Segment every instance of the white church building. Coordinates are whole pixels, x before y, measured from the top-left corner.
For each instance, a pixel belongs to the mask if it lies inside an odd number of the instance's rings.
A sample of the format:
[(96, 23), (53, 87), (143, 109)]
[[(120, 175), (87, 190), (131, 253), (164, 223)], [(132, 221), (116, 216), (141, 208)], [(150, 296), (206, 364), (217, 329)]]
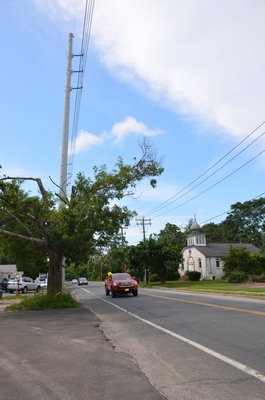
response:
[(187, 237), (187, 246), (182, 251), (182, 262), (179, 266), (179, 272), (181, 277), (185, 275), (186, 271), (197, 271), (201, 272), (201, 280), (214, 280), (223, 278), (224, 274), (224, 264), (222, 257), (229, 254), (230, 247), (237, 248), (243, 247), (252, 253), (257, 253), (261, 250), (252, 244), (236, 243), (211, 243), (207, 244), (206, 239), (206, 235), (202, 232), (199, 224), (198, 224), (195, 219), (191, 227), (191, 232)]

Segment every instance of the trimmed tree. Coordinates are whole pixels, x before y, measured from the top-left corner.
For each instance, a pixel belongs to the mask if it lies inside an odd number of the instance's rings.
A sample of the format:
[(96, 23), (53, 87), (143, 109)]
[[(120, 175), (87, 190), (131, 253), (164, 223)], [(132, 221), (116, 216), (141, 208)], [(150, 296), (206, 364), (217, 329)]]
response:
[[(162, 173), (163, 169), (156, 159), (156, 155), (147, 141), (142, 144), (142, 156), (131, 165), (127, 164), (120, 157), (112, 172), (108, 172), (106, 166), (94, 167), (94, 175), (93, 179), (85, 177), (84, 173), (78, 173), (69, 197), (65, 196), (63, 198), (56, 192), (47, 191), (40, 178), (26, 177), (18, 177), (4, 176), (0, 178), (0, 235), (7, 237), (11, 240), (19, 240), (41, 251), (44, 259), (48, 257), (49, 269), (48, 294), (56, 294), (62, 291), (62, 265), (64, 258), (69, 262), (79, 263), (86, 262), (94, 252), (97, 246), (104, 246), (119, 229), (121, 225), (129, 223), (135, 212), (130, 210), (125, 206), (119, 206), (113, 203), (120, 201), (124, 197), (133, 195), (137, 183), (145, 178), (150, 178), (150, 183), (154, 188), (156, 184), (155, 177)], [(37, 196), (23, 190), (23, 183), (27, 181), (32, 181), (36, 183), (38, 191)], [(64, 203), (64, 207), (58, 207), (58, 200)]]

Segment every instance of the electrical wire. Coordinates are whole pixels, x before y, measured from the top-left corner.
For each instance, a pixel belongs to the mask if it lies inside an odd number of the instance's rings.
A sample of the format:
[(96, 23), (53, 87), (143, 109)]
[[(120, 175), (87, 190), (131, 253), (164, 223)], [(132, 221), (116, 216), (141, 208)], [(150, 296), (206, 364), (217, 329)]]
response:
[[(231, 210), (232, 209), (228, 210), (219, 214), (204, 221), (199, 224), (202, 225), (219, 217), (223, 215), (228, 214)], [(252, 201), (265, 195), (265, 192), (262, 193), (247, 201)]]
[[(248, 145), (239, 152), (228, 161), (210, 175), (189, 190), (185, 192), (184, 191), (191, 186), (205, 175), (216, 166), (233, 152), (237, 148), (251, 136), (259, 129), (264, 125), (265, 121), (264, 121), (235, 146), (228, 152), (223, 156), (216, 162), (194, 180), (172, 196), (160, 204), (144, 214), (145, 217), (150, 214), (155, 213), (163, 209), (176, 201), (192, 191), (218, 172), (242, 153), (259, 139), (265, 134), (264, 132), (256, 138)], [(176, 196), (181, 195), (178, 197)]]
[(75, 149), (75, 142), (77, 134), (81, 103), (81, 99), (84, 82), (84, 79), (86, 67), (88, 50), (90, 39), (92, 23), (94, 8), (95, 0), (86, 0), (85, 11), (82, 34), (81, 47), (79, 56), (80, 56), (78, 71), (77, 85), (76, 90), (75, 102), (73, 118), (72, 130), (70, 146), (69, 169), (69, 173), (68, 184), (70, 180), (71, 182), (74, 161)]
[(201, 195), (205, 193), (211, 189), (216, 186), (220, 183), (227, 179), (234, 174), (244, 167), (257, 158), (265, 152), (265, 149), (252, 158), (238, 168), (227, 175), (223, 178), (218, 181), (214, 184), (204, 190), (186, 201), (175, 207), (171, 208), (171, 209), (159, 214), (152, 217), (154, 219), (166, 214), (188, 203)]

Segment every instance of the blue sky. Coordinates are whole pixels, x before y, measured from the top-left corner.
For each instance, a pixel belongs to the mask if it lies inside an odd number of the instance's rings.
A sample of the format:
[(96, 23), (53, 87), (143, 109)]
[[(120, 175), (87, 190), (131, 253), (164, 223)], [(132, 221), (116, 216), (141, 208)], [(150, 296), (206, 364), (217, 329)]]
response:
[[(138, 218), (144, 216), (152, 220), (146, 234), (159, 232), (167, 222), (183, 227), (196, 214), (197, 221), (202, 224), (206, 221), (219, 222), (226, 216), (214, 217), (230, 209), (231, 203), (248, 201), (264, 192), (265, 146), (264, 136), (259, 137), (265, 130), (265, 123), (222, 161), (196, 181), (206, 171), (265, 121), (265, 55), (263, 47), (265, 7), (264, 1), (219, 0), (111, 0), (95, 0), (93, 19), (81, 101), (80, 115), (72, 168), (73, 176), (79, 171), (91, 176), (92, 166), (106, 164), (111, 170), (119, 155), (127, 162), (133, 162), (133, 157), (140, 154), (138, 141), (149, 136), (166, 171), (158, 180), (157, 189), (151, 189), (146, 181), (140, 185), (134, 198), (126, 201), (127, 205), (138, 212)], [(0, 123), (1, 131), (0, 162), (6, 175), (40, 177), (48, 189), (54, 189), (48, 176), (59, 183), (68, 39), (69, 31), (74, 34), (74, 53), (80, 52), (85, 0), (10, 0), (1, 2), (1, 25), (0, 29), (1, 61)], [(143, 236), (134, 219), (125, 233), (129, 243), (137, 243)], [(70, 104), (74, 108), (74, 95)], [(78, 65), (74, 58), (73, 69)], [(213, 173), (226, 163), (218, 172)]]

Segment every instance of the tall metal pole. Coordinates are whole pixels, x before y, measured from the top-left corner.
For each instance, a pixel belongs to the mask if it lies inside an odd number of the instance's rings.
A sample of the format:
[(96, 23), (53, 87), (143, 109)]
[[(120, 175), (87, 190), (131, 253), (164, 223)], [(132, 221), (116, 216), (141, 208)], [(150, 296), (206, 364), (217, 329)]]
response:
[(68, 160), (68, 150), (69, 124), (70, 102), (71, 83), (72, 63), (72, 52), (73, 34), (69, 32), (68, 56), (67, 70), (66, 79), (65, 100), (64, 113), (64, 118), (62, 139), (61, 160), (60, 183), (60, 195), (61, 199), (60, 202), (61, 206), (66, 206), (64, 201), (67, 197)]

